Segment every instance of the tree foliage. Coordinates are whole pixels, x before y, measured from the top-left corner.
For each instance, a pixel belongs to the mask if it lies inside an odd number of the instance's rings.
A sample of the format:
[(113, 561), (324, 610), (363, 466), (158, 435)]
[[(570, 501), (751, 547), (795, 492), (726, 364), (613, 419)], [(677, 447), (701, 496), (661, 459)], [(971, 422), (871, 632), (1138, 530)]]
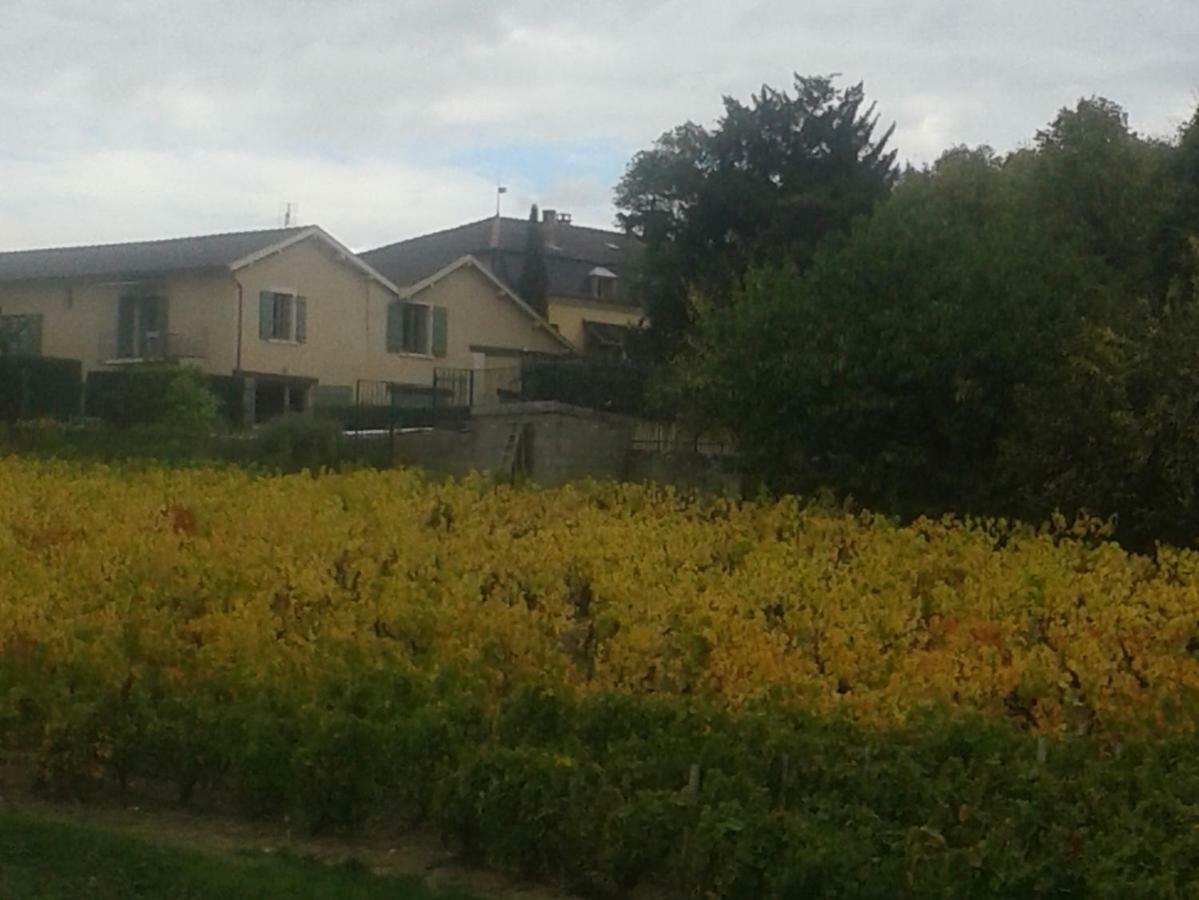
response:
[(640, 286), (657, 354), (666, 355), (680, 344), (690, 325), (689, 292), (695, 288), (714, 298), (733, 296), (729, 291), (751, 266), (786, 262), (802, 269), (825, 237), (844, 231), (855, 216), (867, 213), (888, 192), (896, 177), (895, 152), (887, 148), (894, 126), (876, 135), (878, 120), (874, 105), (867, 106), (862, 84), (838, 89), (832, 77), (795, 77), (793, 92), (765, 87), (746, 104), (732, 97), (724, 98), (724, 113), (713, 130), (688, 122), (662, 135), (652, 148), (635, 155), (615, 193), (621, 224), (647, 244)]
[(1124, 110), (1104, 99), (1090, 99), (1062, 112), (1029, 149), (1001, 158), (987, 148), (950, 150), (930, 169), (909, 173), (871, 218), (859, 221), (842, 243), (819, 250), (805, 271), (791, 263), (759, 266), (718, 302), (706, 301), (678, 374), (696, 417), (737, 435), (748, 472), (771, 490), (807, 492), (826, 487), (902, 517), (951, 511), (1042, 518), (1057, 509), (1116, 515), (1124, 538), (1144, 544), (1159, 536), (1182, 541), (1199, 537), (1199, 425), (1199, 311), (1193, 301), (1199, 296), (1199, 210), (1189, 184), (1199, 184), (1193, 122), (1177, 143), (1147, 140), (1129, 130)]

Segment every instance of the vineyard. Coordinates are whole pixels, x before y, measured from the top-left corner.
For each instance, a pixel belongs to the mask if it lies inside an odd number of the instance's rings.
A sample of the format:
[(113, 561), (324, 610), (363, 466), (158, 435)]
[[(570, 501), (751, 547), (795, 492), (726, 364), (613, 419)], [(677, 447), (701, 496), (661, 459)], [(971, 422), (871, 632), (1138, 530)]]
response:
[(1055, 523), (1039, 530), (1004, 522), (923, 521), (902, 528), (875, 517), (784, 502), (744, 505), (610, 483), (541, 492), (475, 481), (436, 484), (408, 471), (268, 477), (234, 469), (123, 469), (8, 460), (0, 467), (0, 750), (28, 763), (41, 791), (85, 798), (104, 785), (167, 784), (182, 802), (234, 804), (249, 815), (292, 816), (316, 829), (362, 829), (381, 822), (434, 825), (457, 850), (501, 867), (614, 897), (649, 882), (692, 896), (1020, 896), (1047, 893), (1112, 897), (1189, 895), (1199, 880), (1199, 554), (1161, 548), (1154, 557), (1131, 556), (1105, 540), (1099, 522)]

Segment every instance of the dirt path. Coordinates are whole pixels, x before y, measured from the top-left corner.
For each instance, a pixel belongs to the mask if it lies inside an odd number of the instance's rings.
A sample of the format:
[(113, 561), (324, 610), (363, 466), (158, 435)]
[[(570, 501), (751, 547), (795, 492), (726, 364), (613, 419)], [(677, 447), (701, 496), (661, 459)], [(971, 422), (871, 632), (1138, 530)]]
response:
[(335, 864), (353, 859), (380, 875), (416, 876), (432, 887), (455, 888), (493, 900), (577, 900), (570, 895), (539, 885), (519, 883), (496, 872), (464, 866), (443, 847), (435, 836), (424, 832), (372, 833), (351, 840), (297, 834), (284, 823), (253, 822), (207, 811), (183, 810), (142, 797), (117, 802), (112, 797), (86, 803), (50, 801), (38, 798), (19, 786), (30, 782), (0, 768), (0, 807), (48, 820), (93, 826), (152, 841), (223, 853), (287, 853)]

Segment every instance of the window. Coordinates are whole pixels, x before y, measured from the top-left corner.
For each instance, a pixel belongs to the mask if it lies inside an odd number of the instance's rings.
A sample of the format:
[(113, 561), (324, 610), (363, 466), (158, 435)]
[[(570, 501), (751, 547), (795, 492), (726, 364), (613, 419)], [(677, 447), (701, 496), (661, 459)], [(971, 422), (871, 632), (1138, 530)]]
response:
[(402, 305), (401, 348), (402, 352), (419, 353), (428, 353), (428, 327), (429, 307), (421, 304), (407, 303)]
[(262, 291), (260, 295), (259, 318), (259, 335), (261, 339), (268, 340), (301, 343), (306, 342), (306, 298), (285, 291)]
[(386, 348), (389, 353), (406, 353), (432, 356), (442, 358), (448, 353), (448, 310), (443, 307), (403, 301), (396, 301), (388, 306)]
[(594, 281), (594, 295), (596, 299), (608, 301), (614, 300), (615, 292), (615, 279), (596, 277)]
[(605, 267), (597, 266), (590, 271), (588, 277), (590, 292), (595, 299), (610, 302), (615, 300), (615, 292), (617, 280), (616, 274)]
[(294, 298), (288, 295), (276, 293), (273, 296), (272, 324), (271, 338), (281, 340), (290, 340), (292, 336), (292, 309)]
[(118, 326), (116, 356), (121, 359), (140, 359), (166, 355), (168, 350), (167, 343), (167, 298), (160, 296), (126, 296), (120, 298), (118, 308)]
[(19, 355), (40, 355), (42, 342), (42, 315), (0, 315), (0, 355), (8, 354)]

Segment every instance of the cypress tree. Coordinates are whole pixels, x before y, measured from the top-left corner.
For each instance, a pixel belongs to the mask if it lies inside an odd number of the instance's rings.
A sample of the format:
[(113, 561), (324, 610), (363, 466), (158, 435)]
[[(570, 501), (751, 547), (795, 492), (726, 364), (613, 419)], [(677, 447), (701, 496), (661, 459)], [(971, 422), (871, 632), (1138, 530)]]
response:
[(518, 286), (518, 295), (542, 316), (548, 315), (548, 280), (546, 267), (544, 242), (539, 222), (539, 212), (537, 204), (532, 204), (527, 229), (522, 268)]

